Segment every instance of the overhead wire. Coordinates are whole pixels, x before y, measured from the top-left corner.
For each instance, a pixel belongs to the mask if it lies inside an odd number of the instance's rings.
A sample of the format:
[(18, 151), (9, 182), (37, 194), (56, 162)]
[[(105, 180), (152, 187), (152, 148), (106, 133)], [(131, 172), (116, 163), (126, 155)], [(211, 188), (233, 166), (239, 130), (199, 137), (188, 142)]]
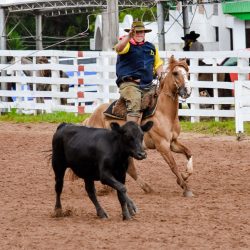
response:
[(192, 16), (192, 18), (189, 24), (189, 29), (191, 25), (195, 16), (196, 10), (197, 12), (198, 5), (198, 3), (195, 7), (195, 10)]
[(7, 37), (14, 31), (16, 27), (20, 24), (21, 20), (19, 20), (16, 24), (9, 32), (7, 35)]
[(2, 37), (4, 33), (4, 27), (6, 27), (7, 22), (9, 15), (9, 13), (8, 13), (4, 21), (3, 29), (1, 35)]
[[(88, 15), (87, 16), (87, 26), (86, 30), (68, 38), (48, 46), (42, 49), (38, 50), (36, 50), (27, 55), (28, 57), (33, 55), (39, 52), (40, 51), (41, 51), (45, 50), (54, 46), (57, 46), (62, 43), (77, 37), (79, 36), (83, 37), (87, 36), (87, 32), (89, 29), (89, 17), (92, 15), (97, 15), (95, 14), (90, 14)], [(8, 65), (6, 67), (2, 68), (2, 70), (6, 70), (7, 68), (11, 67), (12, 64)], [(15, 62), (16, 63), (21, 61), (21, 58)]]

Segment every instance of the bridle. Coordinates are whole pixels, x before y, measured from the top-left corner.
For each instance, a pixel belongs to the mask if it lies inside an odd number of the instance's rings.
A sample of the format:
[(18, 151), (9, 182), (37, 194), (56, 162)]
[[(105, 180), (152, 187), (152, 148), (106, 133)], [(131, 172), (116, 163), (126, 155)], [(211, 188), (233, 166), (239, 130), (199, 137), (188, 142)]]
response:
[[(175, 93), (170, 92), (166, 91), (163, 90), (163, 87), (160, 86), (160, 92), (161, 93), (165, 94), (166, 95), (172, 99), (174, 101), (175, 101), (177, 96), (178, 96), (180, 87), (180, 84), (174, 76), (172, 76), (176, 89)], [(187, 73), (188, 71), (187, 67), (185, 67), (185, 66), (181, 64), (178, 64), (172, 67), (173, 68), (166, 70), (168, 71), (163, 72), (161, 78), (160, 85), (163, 83), (163, 81), (170, 72), (174, 72), (173, 71), (175, 67), (180, 67), (184, 68)], [(163, 76), (164, 74), (164, 78)]]

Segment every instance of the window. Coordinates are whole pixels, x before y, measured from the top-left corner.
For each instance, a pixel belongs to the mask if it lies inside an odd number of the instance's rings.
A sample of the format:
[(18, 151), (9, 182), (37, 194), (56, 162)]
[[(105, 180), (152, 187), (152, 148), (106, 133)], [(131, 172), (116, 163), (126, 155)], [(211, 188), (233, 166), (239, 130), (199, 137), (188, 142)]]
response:
[(215, 39), (217, 43), (219, 40), (219, 28), (217, 27), (215, 27)]
[(229, 28), (230, 34), (230, 50), (231, 50), (235, 49), (233, 47), (233, 32), (232, 28)]

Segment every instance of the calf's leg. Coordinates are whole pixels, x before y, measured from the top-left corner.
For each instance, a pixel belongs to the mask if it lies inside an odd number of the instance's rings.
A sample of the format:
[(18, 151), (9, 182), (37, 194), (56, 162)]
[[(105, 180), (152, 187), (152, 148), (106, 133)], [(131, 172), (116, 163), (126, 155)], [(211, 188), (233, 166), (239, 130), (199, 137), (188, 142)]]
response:
[(101, 206), (98, 201), (96, 196), (96, 192), (94, 182), (95, 181), (91, 180), (85, 179), (85, 188), (90, 199), (93, 203), (96, 209), (97, 215), (99, 217), (103, 219), (108, 218), (108, 216), (104, 209)]
[(64, 180), (63, 181), (65, 172), (66, 169), (62, 169), (61, 171), (54, 169), (55, 173), (55, 186), (56, 196), (55, 211), (55, 215), (57, 216), (61, 216), (62, 214), (62, 208), (61, 201), (60, 197), (62, 192)]
[(117, 191), (117, 195), (122, 209), (122, 212), (123, 220), (129, 220), (133, 217), (130, 217), (135, 214), (130, 214), (130, 212), (129, 212), (127, 204), (126, 199), (124, 199), (124, 197), (121, 192)]
[(124, 221), (125, 220), (131, 219), (131, 215), (133, 215), (137, 212), (137, 208), (133, 201), (127, 196), (126, 189), (125, 185), (117, 180), (116, 180), (114, 176), (113, 177), (110, 173), (106, 173), (101, 176), (101, 182), (104, 184), (108, 185), (116, 190), (117, 190), (118, 198), (120, 202), (122, 209), (122, 213)]

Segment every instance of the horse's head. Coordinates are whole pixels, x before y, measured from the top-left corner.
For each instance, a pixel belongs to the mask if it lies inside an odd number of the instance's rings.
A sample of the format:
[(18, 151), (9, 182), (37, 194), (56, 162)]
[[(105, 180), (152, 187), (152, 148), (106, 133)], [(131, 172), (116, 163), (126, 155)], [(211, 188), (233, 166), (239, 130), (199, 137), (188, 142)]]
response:
[(191, 89), (190, 84), (188, 79), (189, 75), (189, 68), (187, 63), (185, 59), (177, 61), (174, 57), (175, 56), (171, 56), (169, 60), (168, 71), (166, 78), (173, 94), (177, 94), (181, 97), (185, 99), (189, 97), (191, 94)]

